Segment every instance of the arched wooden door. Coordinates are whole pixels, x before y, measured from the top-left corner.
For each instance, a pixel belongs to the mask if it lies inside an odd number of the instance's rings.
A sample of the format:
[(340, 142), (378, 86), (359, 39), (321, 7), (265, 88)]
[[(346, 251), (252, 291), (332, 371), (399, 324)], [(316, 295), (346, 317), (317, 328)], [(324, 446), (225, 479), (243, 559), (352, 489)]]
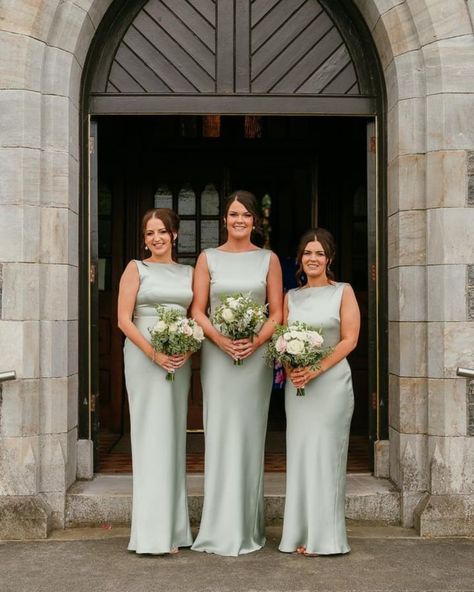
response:
[(94, 151), (89, 151), (90, 122), (97, 116), (131, 115), (242, 114), (371, 117), (377, 127), (375, 146), (380, 172), (369, 200), (371, 239), (368, 257), (373, 279), (369, 292), (370, 339), (376, 354), (372, 363), (370, 386), (376, 419), (371, 438), (383, 437), (386, 430), (386, 372), (384, 368), (386, 332), (385, 276), (374, 271), (382, 268), (385, 250), (383, 226), (385, 217), (384, 204), (384, 88), (380, 65), (371, 37), (357, 10), (349, 0), (151, 0), (126, 3), (116, 0), (101, 23), (87, 59), (83, 84), (83, 101), (82, 218), (81, 335), (81, 367), (80, 430), (83, 438), (90, 433), (93, 402), (100, 401), (98, 368), (94, 366), (94, 345), (97, 341), (97, 283), (90, 271), (98, 266), (98, 247), (95, 229), (97, 222), (97, 190), (94, 186)]

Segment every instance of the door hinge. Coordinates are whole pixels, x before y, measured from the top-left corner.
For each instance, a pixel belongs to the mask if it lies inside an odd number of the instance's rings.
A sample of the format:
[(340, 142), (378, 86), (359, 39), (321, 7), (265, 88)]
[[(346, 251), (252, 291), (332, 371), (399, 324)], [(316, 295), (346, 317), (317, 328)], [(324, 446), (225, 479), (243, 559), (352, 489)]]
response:
[(372, 264), (371, 267), (370, 273), (371, 277), (371, 279), (374, 283), (376, 281), (377, 275), (376, 264)]
[(374, 392), (372, 394), (372, 409), (375, 411), (377, 408), (377, 394), (378, 393)]
[(369, 147), (369, 151), (372, 153), (376, 153), (376, 136), (371, 136), (370, 138)]
[(91, 403), (90, 410), (91, 412), (95, 412), (96, 410), (96, 403), (97, 395), (93, 394), (91, 394)]
[(96, 279), (96, 266), (95, 264), (91, 264), (90, 267), (90, 282), (91, 284), (95, 283)]
[(92, 135), (90, 138), (89, 136), (89, 153), (92, 154), (94, 153), (95, 149), (95, 139)]

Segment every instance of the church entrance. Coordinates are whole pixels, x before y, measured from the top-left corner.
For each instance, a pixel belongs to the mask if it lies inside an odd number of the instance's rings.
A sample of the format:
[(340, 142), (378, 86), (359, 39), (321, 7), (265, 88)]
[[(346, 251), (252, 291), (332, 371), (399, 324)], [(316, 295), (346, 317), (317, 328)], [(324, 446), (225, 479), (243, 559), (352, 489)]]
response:
[[(182, 219), (177, 251), (180, 262), (193, 264), (202, 249), (219, 245), (222, 207), (228, 194), (238, 188), (252, 191), (260, 201), (265, 219), (266, 242), (279, 257), (283, 268), (285, 290), (295, 287), (295, 255), (299, 237), (308, 228), (317, 225), (329, 228), (336, 237), (339, 252), (334, 266), (337, 279), (352, 283), (362, 312), (362, 329), (359, 345), (350, 357), (356, 402), (351, 434), (349, 472), (370, 470), (369, 447), (369, 323), (368, 303), (369, 291), (367, 180), (367, 118), (264, 116), (169, 116), (103, 117), (97, 119), (97, 175), (98, 287), (98, 357), (99, 395), (97, 403), (98, 472), (131, 472), (128, 402), (123, 375), (123, 336), (117, 327), (116, 310), (119, 279), (128, 260), (142, 257), (141, 217), (151, 207), (173, 207)], [(271, 400), (266, 451), (266, 471), (285, 471), (285, 422), (283, 386), (276, 377)], [(193, 375), (189, 398), (188, 429), (188, 471), (203, 471), (202, 397), (199, 373), (200, 359), (197, 353), (193, 359)]]

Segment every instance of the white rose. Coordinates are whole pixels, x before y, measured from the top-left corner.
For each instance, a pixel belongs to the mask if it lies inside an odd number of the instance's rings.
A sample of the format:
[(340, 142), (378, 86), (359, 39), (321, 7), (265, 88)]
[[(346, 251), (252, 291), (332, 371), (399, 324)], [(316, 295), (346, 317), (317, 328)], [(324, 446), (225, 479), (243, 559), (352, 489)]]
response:
[(193, 328), (193, 337), (198, 341), (202, 341), (204, 338), (204, 334), (203, 330), (200, 326), (196, 324)]
[(298, 339), (294, 339), (290, 341), (289, 342), (287, 346), (287, 351), (289, 354), (296, 355), (301, 353), (304, 349), (304, 343)]
[(159, 319), (153, 328), (153, 331), (158, 333), (162, 332), (166, 330), (166, 324), (164, 321), (160, 320)]
[(231, 309), (236, 310), (237, 310), (239, 306), (239, 302), (234, 298), (229, 298), (227, 302), (228, 305)]
[(177, 324), (175, 323), (174, 323), (169, 326), (169, 332), (172, 333), (176, 332), (178, 328)]
[(234, 314), (230, 308), (225, 308), (222, 312), (222, 317), (227, 323), (235, 319)]
[(291, 336), (290, 332), (285, 332), (283, 335), (284, 339), (288, 342), (291, 338)]
[(193, 334), (193, 330), (188, 324), (184, 324), (183, 327), (182, 331), (184, 335), (188, 336), (192, 336)]

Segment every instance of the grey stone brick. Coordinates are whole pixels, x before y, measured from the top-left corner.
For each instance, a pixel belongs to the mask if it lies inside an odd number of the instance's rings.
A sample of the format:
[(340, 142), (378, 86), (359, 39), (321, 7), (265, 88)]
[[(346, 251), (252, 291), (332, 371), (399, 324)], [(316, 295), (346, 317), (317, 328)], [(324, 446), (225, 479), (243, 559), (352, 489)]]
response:
[(4, 265), (0, 264), (0, 319), (2, 316), (2, 297), (3, 279), (3, 266)]
[(468, 286), (473, 287), (474, 287), (474, 265), (468, 265)]
[(474, 152), (469, 152), (468, 161), (468, 206), (474, 206)]

